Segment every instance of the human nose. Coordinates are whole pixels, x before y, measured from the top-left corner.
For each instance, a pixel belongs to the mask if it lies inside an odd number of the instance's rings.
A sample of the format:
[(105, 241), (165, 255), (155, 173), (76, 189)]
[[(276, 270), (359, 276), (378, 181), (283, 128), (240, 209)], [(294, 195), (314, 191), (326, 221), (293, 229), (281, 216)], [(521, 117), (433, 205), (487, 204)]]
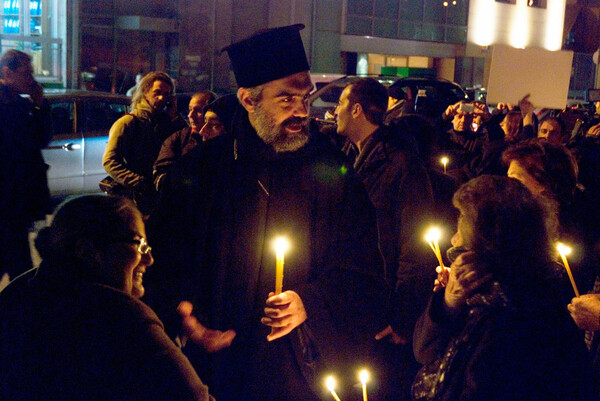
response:
[(308, 99), (301, 99), (296, 105), (294, 112), (294, 116), (303, 118), (308, 116), (309, 110)]
[(146, 266), (151, 266), (154, 262), (154, 261), (151, 250), (150, 252), (149, 250), (146, 254), (142, 254), (142, 263)]

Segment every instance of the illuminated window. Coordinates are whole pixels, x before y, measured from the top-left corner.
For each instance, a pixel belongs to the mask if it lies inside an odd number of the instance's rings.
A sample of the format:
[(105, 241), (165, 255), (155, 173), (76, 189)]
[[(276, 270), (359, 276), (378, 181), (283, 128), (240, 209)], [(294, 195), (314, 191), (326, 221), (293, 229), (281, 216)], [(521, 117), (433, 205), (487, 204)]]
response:
[(454, 43), (466, 43), (467, 18), (469, 0), (347, 0), (345, 11), (346, 15), (344, 33), (351, 35), (372, 36), (389, 38)]
[(3, 0), (3, 5), (0, 9), (2, 22), (1, 49), (2, 53), (9, 49), (14, 49), (26, 52), (32, 57), (32, 64), (36, 77), (43, 82), (56, 82), (62, 80), (63, 38), (59, 37), (65, 35), (60, 24), (64, 19), (66, 0)]

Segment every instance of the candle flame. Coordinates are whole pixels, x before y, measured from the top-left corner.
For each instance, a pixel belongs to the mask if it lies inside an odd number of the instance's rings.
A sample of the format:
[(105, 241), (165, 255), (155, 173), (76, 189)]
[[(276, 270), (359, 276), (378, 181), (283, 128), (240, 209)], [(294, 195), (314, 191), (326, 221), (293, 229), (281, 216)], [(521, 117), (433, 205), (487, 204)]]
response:
[(439, 229), (437, 228), (431, 228), (427, 233), (425, 237), (425, 240), (428, 242), (436, 242), (440, 239), (441, 235), (441, 233)]
[(571, 248), (568, 246), (564, 244), (559, 242), (556, 247), (561, 256), (569, 255), (571, 252)]
[(289, 241), (284, 237), (277, 237), (274, 242), (274, 246), (276, 253), (280, 254), (286, 252), (289, 248)]
[(369, 379), (369, 374), (367, 370), (361, 370), (359, 373), (359, 378), (361, 382), (363, 385), (367, 383)]
[(326, 378), (326, 385), (328, 389), (330, 392), (334, 392), (336, 383), (334, 377), (330, 376)]
[(442, 157), (441, 159), (441, 163), (445, 166), (448, 162), (450, 160), (446, 157)]

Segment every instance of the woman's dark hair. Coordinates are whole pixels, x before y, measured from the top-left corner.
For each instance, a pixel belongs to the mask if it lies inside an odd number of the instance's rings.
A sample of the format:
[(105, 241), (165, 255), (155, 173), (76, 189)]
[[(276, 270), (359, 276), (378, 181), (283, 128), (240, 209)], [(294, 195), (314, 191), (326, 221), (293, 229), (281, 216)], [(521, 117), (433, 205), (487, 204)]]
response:
[(467, 225), (465, 245), (476, 254), (497, 281), (510, 287), (532, 286), (543, 273), (542, 267), (552, 260), (551, 245), (547, 229), (547, 214), (544, 207), (525, 186), (515, 179), (506, 177), (483, 175), (463, 184), (453, 196), (453, 204), (461, 213), (462, 223)]
[(548, 195), (559, 203), (563, 207), (570, 204), (573, 200), (576, 187), (578, 171), (577, 163), (574, 157), (571, 153), (564, 145), (551, 143), (547, 141), (535, 138), (518, 143), (505, 150), (502, 155), (502, 161), (508, 167), (511, 161), (516, 161), (537, 181), (543, 186), (547, 188)]
[(101, 195), (84, 195), (67, 200), (58, 207), (55, 213), (50, 226), (41, 230), (35, 242), (36, 248), (45, 263), (62, 269), (57, 274), (74, 278), (85, 273), (78, 271), (69, 271), (70, 267), (77, 269), (81, 268), (75, 249), (76, 242), (81, 239), (86, 239), (96, 246), (103, 247), (118, 235), (123, 235), (133, 218), (143, 218), (131, 199)]

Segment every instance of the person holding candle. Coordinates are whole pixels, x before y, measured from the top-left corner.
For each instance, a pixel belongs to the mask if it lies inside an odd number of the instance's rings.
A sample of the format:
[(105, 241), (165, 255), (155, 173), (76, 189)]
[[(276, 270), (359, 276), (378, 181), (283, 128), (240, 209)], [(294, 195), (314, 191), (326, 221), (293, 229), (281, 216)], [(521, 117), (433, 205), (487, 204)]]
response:
[(456, 232), (451, 241), (457, 252), (448, 252), (452, 263), (450, 270), (443, 270), (437, 281), (445, 288), (434, 293), (427, 308), (415, 328), (414, 349), (417, 360), (425, 365), (419, 372), (413, 385), (413, 395), (416, 400), (454, 400), (463, 399), (496, 401), (517, 400), (593, 400), (594, 383), (585, 347), (560, 300), (552, 295), (562, 283), (561, 269), (553, 260), (553, 245), (548, 233), (544, 206), (517, 180), (505, 177), (483, 175), (462, 185), (453, 197), (453, 203), (460, 213)]
[[(200, 374), (218, 400), (318, 400), (323, 389), (321, 383), (324, 371), (348, 371), (349, 367), (368, 358), (375, 344), (374, 336), (384, 325), (383, 314), (387, 296), (381, 256), (378, 249), (375, 212), (361, 183), (328, 139), (309, 127), (307, 98), (312, 88), (305, 52), (300, 35), (302, 24), (265, 30), (226, 48), (239, 86), (237, 103), (232, 110), (231, 130), (186, 154), (165, 178), (158, 208), (148, 221), (148, 231), (155, 250), (156, 266), (147, 278), (149, 302), (158, 309), (172, 336), (180, 334), (181, 321), (175, 311), (180, 301), (191, 301), (195, 313), (191, 317), (188, 303), (184, 311), (187, 323), (194, 323), (194, 318), (211, 330), (236, 332), (233, 340), (213, 353), (188, 330), (193, 324), (186, 324), (188, 340), (183, 350), (190, 355), (192, 351)], [(277, 257), (272, 240), (284, 235), (288, 240), (281, 294), (275, 294)]]
[[(548, 207), (551, 218), (553, 239), (569, 245), (573, 250), (569, 258), (575, 280), (584, 294), (592, 289), (600, 261), (594, 251), (599, 243), (595, 221), (589, 221), (596, 213), (595, 199), (591, 202), (586, 200), (586, 189), (577, 186), (578, 167), (575, 158), (565, 146), (538, 139), (531, 139), (512, 146), (503, 153), (502, 160), (508, 168), (507, 175), (521, 181), (534, 195)], [(569, 303), (571, 292), (565, 303)]]

